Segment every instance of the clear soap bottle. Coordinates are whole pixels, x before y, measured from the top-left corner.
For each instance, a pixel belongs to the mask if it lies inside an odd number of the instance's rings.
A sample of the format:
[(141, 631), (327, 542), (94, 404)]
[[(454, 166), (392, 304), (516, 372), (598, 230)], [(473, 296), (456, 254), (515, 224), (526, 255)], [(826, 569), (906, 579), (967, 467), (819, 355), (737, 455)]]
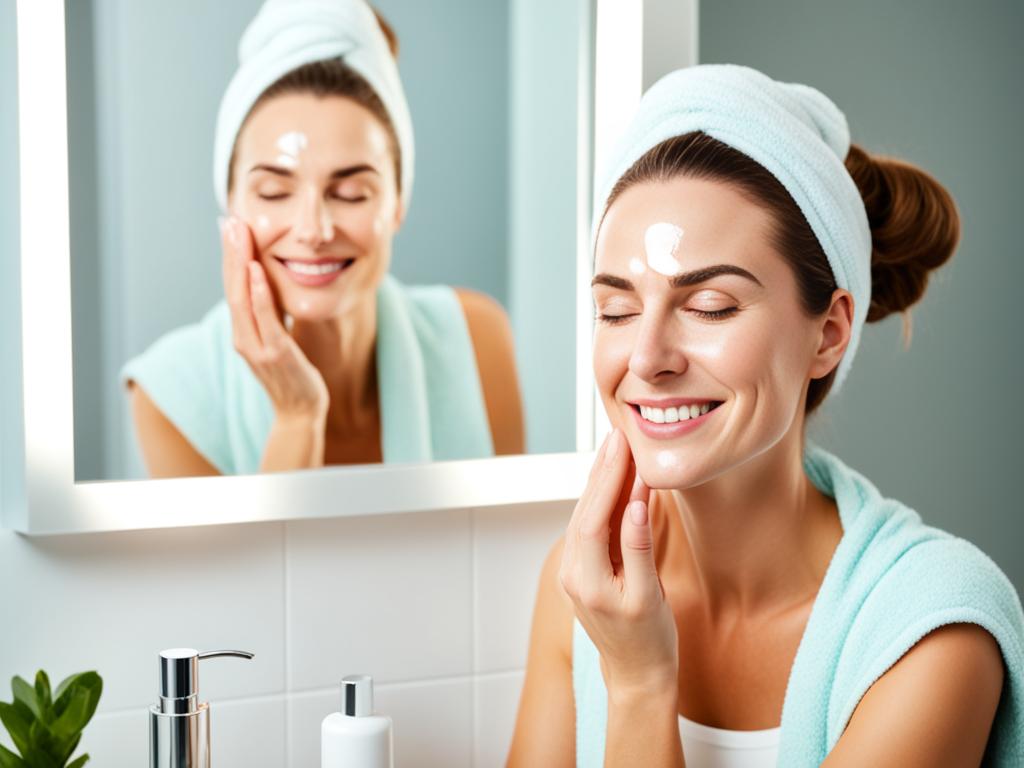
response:
[(393, 768), (392, 751), (392, 724), (391, 717), (373, 712), (373, 684), (370, 675), (351, 675), (342, 679), (341, 711), (330, 714), (321, 723), (321, 768)]

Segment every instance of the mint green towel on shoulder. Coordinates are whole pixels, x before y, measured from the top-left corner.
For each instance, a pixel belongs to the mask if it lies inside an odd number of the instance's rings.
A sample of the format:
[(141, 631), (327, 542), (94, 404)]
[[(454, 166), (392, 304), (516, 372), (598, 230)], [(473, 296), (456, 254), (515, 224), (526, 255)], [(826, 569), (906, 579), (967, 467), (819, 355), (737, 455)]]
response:
[[(930, 631), (951, 623), (975, 623), (990, 632), (1000, 645), (1006, 668), (1003, 691), (987, 747), (984, 766), (1024, 767), (1024, 618), (1019, 597), (1001, 570), (973, 544), (924, 524), (917, 513), (897, 501), (883, 497), (871, 482), (820, 447), (808, 444), (803, 464), (813, 484), (836, 500), (844, 532), (824, 578), (790, 672), (782, 713), (778, 765), (788, 768), (818, 767), (839, 739), (861, 697), (878, 678)], [(574, 624), (573, 655), (577, 766), (603, 766), (608, 702), (597, 650), (578, 621)]]
[[(385, 463), (492, 457), (493, 445), (473, 347), (461, 305), (453, 289), (446, 286), (405, 286), (388, 274), (378, 288), (376, 360), (381, 417), (382, 452)], [(171, 331), (123, 367), (120, 379), (135, 381), (195, 448), (223, 474), (257, 473), (273, 420), (272, 405), (262, 385), (233, 346), (229, 308), (222, 300), (198, 323)]]

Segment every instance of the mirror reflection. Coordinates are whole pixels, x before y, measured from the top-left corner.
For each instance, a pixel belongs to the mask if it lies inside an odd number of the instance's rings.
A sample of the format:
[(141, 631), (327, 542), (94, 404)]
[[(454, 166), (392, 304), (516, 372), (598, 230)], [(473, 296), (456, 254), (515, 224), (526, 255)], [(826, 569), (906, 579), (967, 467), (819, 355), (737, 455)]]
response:
[[(379, 462), (417, 462), (575, 449), (574, 355), (563, 355), (553, 369), (545, 359), (553, 345), (573, 349), (572, 249), (545, 254), (565, 264), (550, 273), (534, 258), (517, 259), (515, 233), (530, 221), (514, 209), (516, 128), (525, 119), (507, 106), (517, 67), (504, 2), (426, 10), (410, 0), (325, 0), (313, 3), (243, 0), (211, 6), (197, 0), (171, 6), (96, 1), (67, 3), (74, 335), (76, 480), (253, 473)], [(551, 325), (539, 333), (527, 300), (531, 285), (564, 275), (564, 306), (553, 308)], [(575, 206), (572, 172), (564, 182), (532, 191), (541, 205)]]

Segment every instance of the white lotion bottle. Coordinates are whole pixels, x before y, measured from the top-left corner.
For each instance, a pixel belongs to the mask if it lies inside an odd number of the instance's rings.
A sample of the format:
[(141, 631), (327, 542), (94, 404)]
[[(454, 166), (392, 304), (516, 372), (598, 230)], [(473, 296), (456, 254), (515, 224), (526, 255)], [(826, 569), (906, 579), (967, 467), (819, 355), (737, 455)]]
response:
[(330, 714), (321, 723), (321, 768), (393, 768), (392, 753), (392, 722), (389, 716), (373, 713), (373, 684), (370, 675), (351, 675), (342, 679), (341, 711)]

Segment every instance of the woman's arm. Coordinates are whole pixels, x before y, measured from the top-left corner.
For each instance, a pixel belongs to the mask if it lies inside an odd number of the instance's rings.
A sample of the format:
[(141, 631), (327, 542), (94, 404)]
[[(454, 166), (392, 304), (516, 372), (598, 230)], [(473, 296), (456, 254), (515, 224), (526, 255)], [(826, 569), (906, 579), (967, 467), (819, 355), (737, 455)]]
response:
[[(206, 458), (202, 456), (153, 402), (141, 387), (131, 380), (128, 385), (133, 419), (139, 444), (149, 475), (154, 478), (186, 477), (216, 475), (221, 474)], [(296, 416), (292, 418), (277, 416), (274, 421), (265, 446), (260, 468), (261, 472), (285, 471), (324, 466), (324, 426), (321, 420)]]
[(844, 768), (864, 765), (899, 768), (977, 768), (981, 763), (1000, 698), (1004, 675), (1002, 655), (994, 638), (980, 626), (969, 624), (951, 624), (933, 631), (922, 639), (870, 687), (856, 708), (843, 734), (823, 764), (824, 768)]
[(128, 384), (131, 411), (139, 444), (149, 475), (154, 478), (219, 475), (219, 471), (201, 455), (153, 402), (141, 387), (132, 380)]
[(499, 303), (485, 293), (464, 289), (456, 289), (456, 294), (462, 307), (475, 353), (496, 455), (522, 454), (525, 450), (525, 441), (521, 398), (515, 362), (514, 339), (508, 317)]
[(526, 672), (513, 739), (507, 763), (508, 768), (543, 766), (572, 768), (575, 764), (575, 716), (572, 677), (572, 637), (573, 615), (572, 603), (562, 589), (557, 576), (565, 539), (559, 539), (548, 555), (542, 570), (533, 616)]

